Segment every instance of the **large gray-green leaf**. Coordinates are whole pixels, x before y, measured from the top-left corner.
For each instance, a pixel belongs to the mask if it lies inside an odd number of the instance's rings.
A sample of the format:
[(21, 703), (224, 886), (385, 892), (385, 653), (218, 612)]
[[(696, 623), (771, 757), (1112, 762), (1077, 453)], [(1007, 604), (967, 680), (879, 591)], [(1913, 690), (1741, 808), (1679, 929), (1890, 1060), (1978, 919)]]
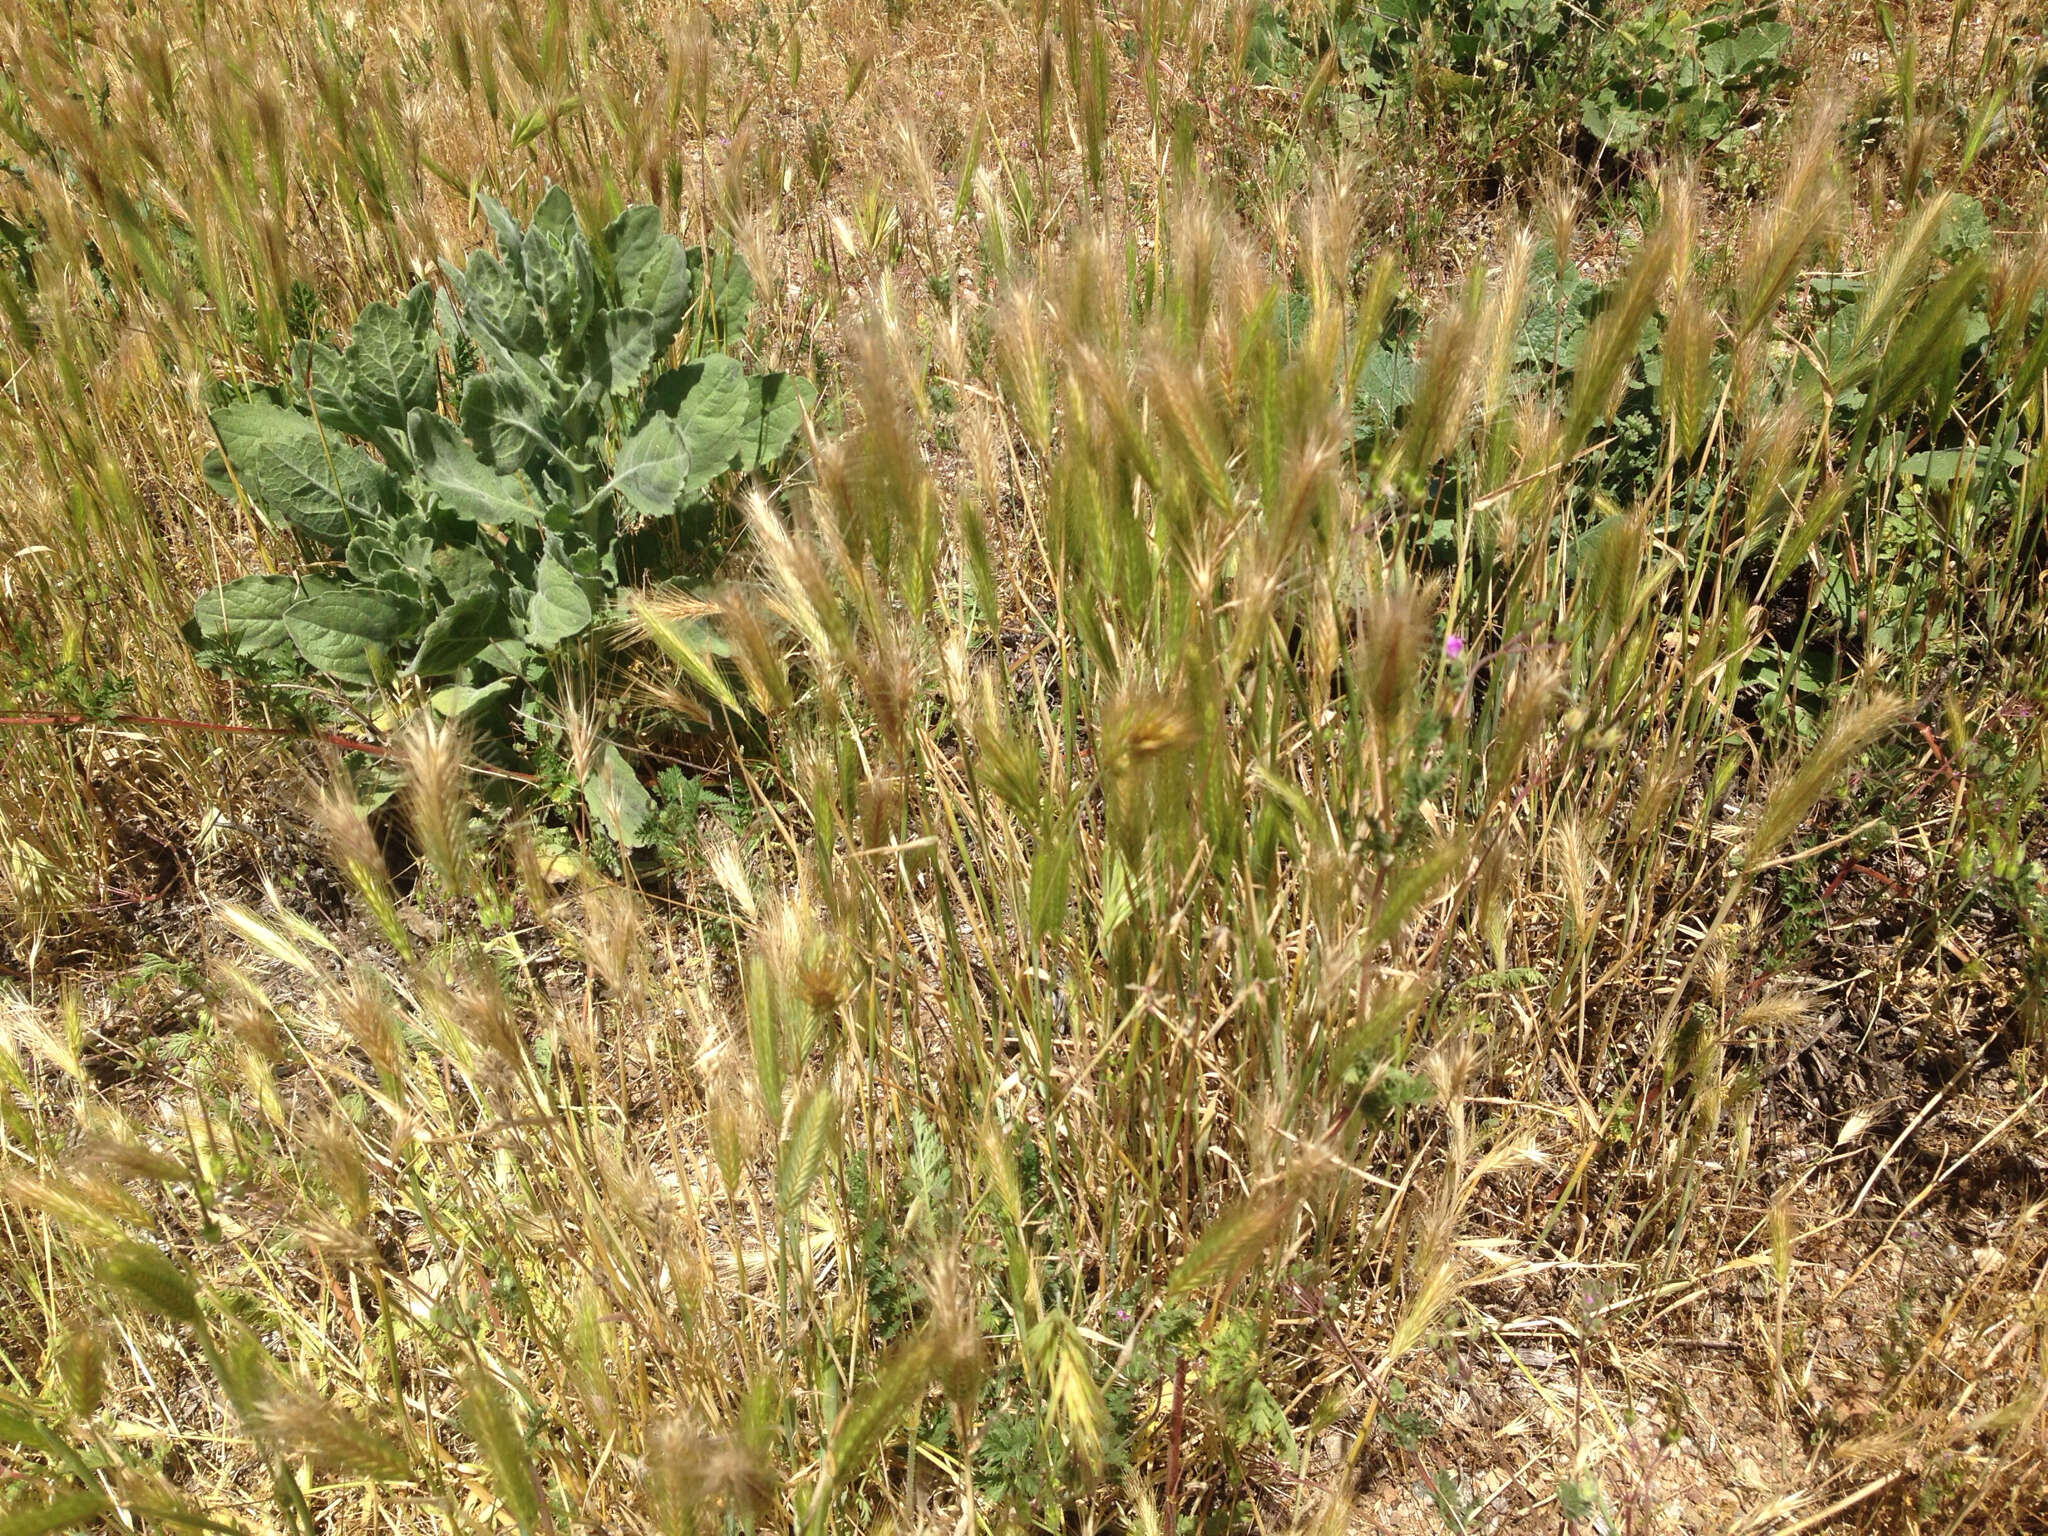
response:
[(775, 463), (788, 450), (816, 396), (815, 386), (800, 376), (787, 373), (771, 373), (747, 379), (747, 411), (740, 465), (751, 470)]
[(606, 743), (583, 786), (584, 797), (591, 814), (621, 848), (643, 847), (651, 838), (655, 819), (655, 804), (615, 745)]
[(1743, 28), (1733, 35), (1706, 44), (1700, 51), (1700, 58), (1708, 73), (1717, 81), (1729, 81), (1748, 73), (1762, 64), (1776, 62), (1789, 46), (1793, 35), (1791, 27), (1781, 22), (1767, 21)]
[(484, 524), (534, 526), (539, 517), (525, 482), (515, 475), (501, 473), (485, 465), (446, 418), (423, 410), (415, 410), (407, 420), (408, 436), (419, 476), (451, 510), (464, 517)]
[(536, 206), (530, 227), (532, 232), (548, 235), (565, 242), (578, 229), (573, 201), (561, 185), (552, 185)]
[(442, 610), (424, 632), (408, 671), (413, 676), (430, 677), (449, 675), (484, 649), (486, 645), (509, 634), (508, 613), (497, 591), (485, 588), (471, 591)]
[(663, 351), (674, 340), (695, 291), (695, 275), (679, 239), (662, 231), (660, 209), (645, 204), (629, 207), (608, 226), (603, 237), (610, 253), (621, 305), (645, 310), (653, 317), (656, 351)]
[(519, 277), (487, 251), (472, 252), (465, 270), (453, 278), (463, 305), (464, 317), (472, 326), (509, 351), (537, 357), (545, 344), (540, 317)]
[(694, 247), (687, 253), (693, 265), (704, 268), (700, 281), (708, 301), (702, 321), (710, 340), (723, 344), (744, 336), (754, 303), (754, 287), (751, 272), (737, 252), (714, 253), (707, 264), (700, 249)]
[(429, 572), (452, 599), (466, 595), (474, 589), (492, 585), (499, 566), (485, 550), (472, 545), (446, 545), (433, 550), (428, 561)]
[(465, 387), (460, 408), (462, 429), (482, 463), (511, 474), (525, 466), (542, 442), (542, 410), (539, 398), (517, 373), (494, 371), (473, 376)]
[(351, 388), (351, 371), (342, 354), (324, 343), (304, 339), (294, 344), (289, 368), (294, 400), (303, 400), (316, 416), (322, 429), (364, 437), (370, 436), (370, 425), (358, 418)]
[(693, 494), (726, 470), (738, 466), (746, 435), (749, 395), (748, 382), (737, 359), (721, 354), (712, 354), (664, 373), (649, 390), (647, 400), (650, 409), (674, 418), (689, 455), (689, 470), (683, 490)]
[(395, 481), (365, 453), (332, 431), (323, 434), (308, 416), (265, 403), (250, 402), (223, 407), (213, 412), (212, 421), (226, 461), (248, 496), (266, 517), (288, 523), (323, 541), (342, 545), (360, 526), (381, 521), (395, 498)]
[(530, 233), (522, 250), (524, 285), (529, 296), (542, 315), (549, 338), (559, 347), (580, 334), (593, 315), (595, 304), (594, 275), (587, 243), (579, 233), (560, 238), (545, 234)]
[(286, 659), (292, 656), (292, 644), (284, 624), (284, 614), (300, 597), (297, 582), (291, 576), (256, 574), (242, 577), (202, 593), (195, 602), (192, 620), (197, 637), (203, 642), (219, 646), (236, 655), (265, 659)]
[(510, 678), (499, 678), (481, 686), (453, 684), (437, 689), (430, 697), (431, 706), (443, 716), (454, 717), (473, 713), (510, 694), (514, 684)]
[(612, 484), (636, 510), (647, 516), (663, 516), (673, 513), (688, 482), (691, 455), (674, 418), (659, 414), (650, 417), (624, 445), (613, 468)]
[(645, 309), (625, 307), (608, 311), (604, 323), (604, 343), (609, 392), (615, 395), (627, 394), (637, 386), (651, 364), (656, 352), (654, 316)]
[(389, 305), (376, 302), (361, 312), (345, 355), (351, 399), (358, 419), (396, 431), (403, 431), (411, 410), (432, 410), (437, 400), (437, 364), (425, 330)]
[(477, 202), (495, 236), (501, 255), (507, 265), (516, 271), (519, 253), (524, 239), (524, 231), (516, 219), (490, 194), (478, 192)]
[(359, 581), (370, 582), (403, 570), (406, 563), (387, 534), (380, 536), (362, 535), (350, 540), (345, 555), (345, 563), (349, 574)]
[(372, 654), (387, 655), (417, 629), (423, 614), (419, 604), (399, 595), (368, 586), (347, 586), (304, 598), (285, 612), (284, 623), (293, 644), (309, 666), (346, 681), (367, 685), (375, 680)]
[(537, 569), (535, 588), (528, 605), (525, 639), (536, 648), (546, 650), (582, 632), (593, 621), (595, 609), (585, 583), (565, 562), (558, 547), (551, 544)]

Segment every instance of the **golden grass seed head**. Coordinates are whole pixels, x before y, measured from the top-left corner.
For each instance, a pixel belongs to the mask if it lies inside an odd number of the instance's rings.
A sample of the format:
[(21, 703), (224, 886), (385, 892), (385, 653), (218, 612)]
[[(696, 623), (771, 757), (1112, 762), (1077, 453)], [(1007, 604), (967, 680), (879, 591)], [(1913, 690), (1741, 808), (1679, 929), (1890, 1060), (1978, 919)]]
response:
[(1894, 695), (1881, 692), (1843, 699), (1830, 711), (1813, 746), (1789, 770), (1783, 771), (1766, 794), (1741, 854), (1741, 866), (1751, 871), (1774, 856), (1853, 759), (1907, 716), (1906, 702)]
[(0, 1197), (48, 1217), (72, 1237), (90, 1243), (114, 1242), (150, 1225), (149, 1213), (122, 1184), (99, 1169), (80, 1176), (12, 1172), (0, 1177)]
[(1043, 322), (1043, 301), (1033, 284), (1021, 283), (1012, 285), (998, 302), (998, 316), (992, 327), (998, 376), (1005, 400), (1031, 447), (1043, 458), (1050, 455), (1053, 426), (1053, 376), (1050, 340)]
[(1583, 340), (1573, 378), (1571, 401), (1566, 423), (1565, 448), (1575, 453), (1588, 439), (1594, 425), (1608, 417), (1616, 407), (1631, 375), (1640, 335), (1678, 263), (1690, 217), (1690, 195), (1667, 196), (1666, 215), (1640, 246), (1607, 307), (1596, 317)]
[(402, 1080), (405, 1060), (403, 1030), (386, 982), (377, 973), (363, 966), (353, 970), (346, 983), (331, 995), (331, 1007), (342, 1032), (357, 1046), (387, 1083)]
[(1484, 373), (1480, 404), (1482, 425), (1489, 430), (1500, 420), (1523, 316), (1536, 241), (1534, 231), (1522, 226), (1509, 235), (1492, 285), (1488, 303), (1487, 330), (1484, 342)]
[(401, 797), (409, 823), (424, 858), (452, 898), (465, 894), (470, 876), (469, 809), (464, 778), (469, 755), (468, 741), (460, 724), (426, 710), (414, 718), (400, 737), (398, 754), (406, 775)]
[(466, 1371), (461, 1408), (461, 1421), (481, 1451), (493, 1488), (524, 1531), (536, 1528), (540, 1511), (539, 1486), (520, 1421), (500, 1382), (479, 1364)]
[(641, 912), (631, 892), (619, 886), (606, 886), (591, 891), (583, 898), (581, 950), (588, 965), (615, 997), (630, 1000), (638, 995), (639, 981), (637, 966), (641, 948)]
[(921, 670), (911, 637), (884, 615), (870, 629), (872, 646), (857, 658), (854, 675), (882, 738), (897, 753), (904, 751), (915, 703), (921, 696)]
[(350, 1222), (359, 1226), (373, 1209), (370, 1173), (362, 1155), (355, 1128), (344, 1119), (330, 1115), (311, 1124), (305, 1131), (304, 1140), (312, 1148), (323, 1177), (340, 1202)]
[(72, 1416), (82, 1419), (89, 1418), (98, 1411), (105, 1398), (107, 1386), (105, 1352), (101, 1328), (93, 1320), (85, 1319), (74, 1323), (63, 1331), (54, 1346), (54, 1368), (66, 1408)]
[(274, 1065), (287, 1060), (287, 1041), (276, 1013), (266, 1000), (236, 988), (220, 997), (214, 1005), (215, 1019), (242, 1047), (266, 1063)]
[(857, 813), (861, 846), (871, 849), (882, 848), (898, 841), (896, 834), (908, 803), (907, 789), (903, 778), (895, 772), (881, 771), (862, 775), (857, 786)]
[(1348, 283), (1360, 225), (1359, 189), (1348, 165), (1342, 162), (1319, 175), (1313, 194), (1299, 206), (1294, 225), (1312, 307), (1319, 313), (1336, 309)]
[(738, 910), (750, 919), (758, 914), (759, 904), (740, 844), (735, 836), (722, 825), (707, 829), (704, 844), (706, 860), (714, 878)]
[(1751, 424), (1739, 454), (1739, 467), (1746, 483), (1745, 534), (1756, 543), (1774, 539), (1800, 495), (1805, 477), (1803, 461), (1812, 433), (1817, 402), (1802, 394), (1783, 400), (1760, 420)]
[(1110, 700), (1104, 712), (1103, 757), (1105, 767), (1118, 773), (1139, 770), (1154, 760), (1184, 752), (1195, 743), (1198, 723), (1183, 701), (1154, 684), (1137, 684), (1122, 689)]
[(1584, 193), (1577, 184), (1558, 174), (1553, 174), (1544, 181), (1537, 198), (1535, 218), (1537, 227), (1551, 246), (1552, 258), (1560, 271), (1571, 261), (1580, 216), (1584, 206)]
[(521, 1028), (494, 968), (484, 955), (475, 952), (456, 959), (440, 974), (423, 978), (420, 989), (422, 1002), (435, 1007), (469, 1042), (505, 1062), (519, 1062), (524, 1052), (524, 1041)]
[(1768, 1209), (1767, 1224), (1771, 1271), (1782, 1296), (1791, 1276), (1794, 1217), (1791, 1204), (1791, 1190), (1781, 1190)]
[(1374, 719), (1382, 733), (1397, 734), (1412, 707), (1435, 602), (1435, 585), (1415, 583), (1403, 574), (1388, 578), (1359, 608), (1352, 662)]
[(148, 1312), (174, 1322), (195, 1323), (201, 1318), (197, 1289), (190, 1275), (159, 1248), (148, 1242), (129, 1239), (113, 1243), (102, 1253), (94, 1267), (95, 1276), (107, 1290)]
[(1463, 434), (1479, 381), (1485, 328), (1483, 274), (1474, 272), (1463, 301), (1440, 311), (1426, 332), (1417, 357), (1415, 394), (1402, 432), (1400, 466), (1412, 482), (1446, 455)]
[(1512, 672), (1493, 734), (1486, 748), (1486, 779), (1489, 804), (1497, 804), (1509, 793), (1544, 725), (1564, 693), (1565, 677), (1561, 663), (1547, 652), (1538, 652), (1519, 660)]
[(148, 1145), (131, 1125), (115, 1123), (102, 1130), (85, 1133), (72, 1152), (71, 1165), (84, 1174), (121, 1180), (136, 1179), (162, 1184), (180, 1184), (192, 1181), (192, 1173), (183, 1163)]
[(1586, 535), (1581, 545), (1579, 580), (1572, 595), (1573, 614), (1604, 638), (1616, 634), (1626, 621), (1636, 597), (1641, 570), (1648, 544), (1648, 508), (1639, 508), (1630, 514), (1611, 509)]
[(1800, 1025), (1815, 1015), (1819, 1006), (1819, 999), (1812, 993), (1796, 987), (1779, 986), (1768, 989), (1738, 1014), (1735, 1021), (1738, 1032), (1755, 1031), (1770, 1034)]
[(271, 1385), (253, 1405), (250, 1428), (261, 1439), (287, 1454), (307, 1456), (320, 1466), (378, 1480), (403, 1480), (411, 1471), (403, 1441), (347, 1412), (307, 1384), (278, 1382)]
[(353, 784), (339, 771), (318, 787), (313, 806), (314, 819), (327, 844), (329, 853), (354, 882), (362, 870), (364, 878), (381, 883), (388, 879), (381, 850), (357, 799)]
[(1664, 331), (1662, 365), (1659, 389), (1663, 409), (1679, 456), (1688, 458), (1697, 448), (1705, 432), (1710, 414), (1714, 355), (1718, 326), (1717, 318), (1692, 285), (1682, 286), (1671, 308)]
[(1844, 203), (1835, 165), (1834, 142), (1843, 106), (1839, 98), (1824, 92), (1809, 98), (1803, 105), (1787, 169), (1775, 197), (1752, 217), (1736, 266), (1733, 291), (1738, 336), (1754, 334), (1775, 311), (1809, 250), (1834, 232)]
[(1599, 859), (1603, 828), (1580, 815), (1562, 815), (1552, 822), (1546, 834), (1545, 853), (1553, 880), (1560, 895), (1576, 944), (1583, 947), (1591, 938), (1597, 913), (1594, 894), (1600, 887)]
[(641, 1461), (649, 1499), (666, 1530), (695, 1530), (698, 1513), (729, 1512), (734, 1519), (749, 1525), (768, 1516), (781, 1486), (772, 1462), (736, 1434), (708, 1434), (684, 1419), (670, 1418), (657, 1421), (650, 1429)]
[(1175, 203), (1170, 239), (1174, 275), (1180, 298), (1180, 322), (1190, 337), (1199, 337), (1209, 324), (1215, 297), (1218, 274), (1230, 242), (1228, 233), (1210, 198), (1187, 195)]

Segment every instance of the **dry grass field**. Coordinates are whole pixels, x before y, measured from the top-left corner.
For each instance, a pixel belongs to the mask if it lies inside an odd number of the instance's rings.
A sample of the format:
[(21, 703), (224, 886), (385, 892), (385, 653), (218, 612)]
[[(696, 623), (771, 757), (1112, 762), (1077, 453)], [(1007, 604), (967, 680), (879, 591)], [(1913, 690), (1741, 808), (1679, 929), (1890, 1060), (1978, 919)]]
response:
[(2048, 37), (2033, 5), (1631, 0), (1034, 0), (360, 0), (16, 0), (0, 44), (0, 1531), (389, 1532), (1900, 1533), (2048, 1531)]

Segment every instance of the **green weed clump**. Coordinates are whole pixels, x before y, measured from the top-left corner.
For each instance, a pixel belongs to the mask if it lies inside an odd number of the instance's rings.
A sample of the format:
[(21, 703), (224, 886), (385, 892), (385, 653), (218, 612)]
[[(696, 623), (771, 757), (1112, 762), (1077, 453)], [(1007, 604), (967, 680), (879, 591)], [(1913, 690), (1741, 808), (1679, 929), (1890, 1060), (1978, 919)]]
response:
[(1775, 110), (1797, 80), (1791, 56), (1792, 32), (1776, 5), (1726, 0), (1692, 8), (1657, 0), (1637, 4), (1580, 6), (1553, 0), (1398, 0), (1303, 9), (1263, 5), (1250, 12), (1241, 59), (1248, 79), (1299, 104), (1269, 155), (1268, 172), (1300, 158), (1300, 136), (1320, 133), (1369, 157), (1394, 156), (1418, 179), (1423, 196), (1399, 200), (1411, 259), (1419, 262), (1442, 236), (1462, 190), (1480, 192), (1555, 173), (1560, 163), (1584, 166), (1595, 179), (1620, 189), (1659, 159), (1692, 159), (1715, 167)]
[[(552, 189), (524, 229), (484, 196), (499, 247), (449, 269), (446, 297), (421, 283), (397, 306), (373, 304), (358, 318), (346, 351), (309, 339), (295, 344), (285, 383), (216, 405), (210, 419), (220, 445), (208, 471), (224, 492), (244, 495), (270, 527), (294, 531), (316, 561), (296, 573), (245, 575), (199, 595), (186, 633), (208, 662), (268, 681), (319, 673), (370, 706), (402, 685), (426, 691), (431, 708), (507, 744), (562, 731), (537, 700), (562, 691), (563, 650), (588, 635), (622, 589), (711, 571), (721, 491), (739, 475), (773, 470), (803, 422), (812, 387), (783, 373), (749, 375), (718, 343), (743, 334), (753, 290), (745, 265), (663, 234), (657, 208), (628, 207), (593, 240), (580, 231), (568, 194)], [(648, 841), (653, 806), (611, 749), (580, 776), (593, 813), (621, 848)], [(453, 416), (439, 414), (445, 371)], [(686, 362), (663, 366), (681, 337)]]

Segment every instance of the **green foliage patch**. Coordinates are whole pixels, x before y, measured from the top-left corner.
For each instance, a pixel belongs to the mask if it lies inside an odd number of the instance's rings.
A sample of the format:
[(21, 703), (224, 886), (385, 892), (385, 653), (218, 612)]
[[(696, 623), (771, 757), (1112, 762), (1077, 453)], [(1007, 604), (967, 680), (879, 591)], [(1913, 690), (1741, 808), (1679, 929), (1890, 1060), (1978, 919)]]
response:
[(1786, 78), (1791, 35), (1775, 3), (1717, 0), (1691, 7), (1660, 0), (1642, 6), (1572, 5), (1560, 0), (1378, 0), (1341, 4), (1313, 31), (1294, 30), (1274, 11), (1254, 27), (1247, 61), (1255, 77), (1272, 81), (1308, 76), (1320, 57), (1335, 54), (1332, 99), (1341, 136), (1362, 141), (1390, 118), (1422, 108), (1441, 114), (1483, 157), (1515, 156), (1533, 139), (1584, 156), (1633, 156), (1642, 151), (1693, 151), (1715, 144), (1741, 125), (1762, 94)]
[[(309, 561), (295, 572), (246, 575), (200, 594), (186, 636), (209, 666), (269, 682), (317, 676), (358, 700), (416, 687), (442, 715), (464, 716), (500, 736), (554, 699), (560, 665), (590, 638), (624, 586), (701, 575), (709, 569), (725, 491), (739, 475), (773, 470), (787, 457), (815, 391), (795, 375), (747, 372), (727, 348), (743, 333), (754, 295), (745, 264), (664, 233), (655, 207), (633, 205), (593, 236), (581, 230), (567, 193), (555, 188), (524, 227), (489, 197), (480, 199), (497, 244), (445, 269), (446, 291), (421, 283), (396, 304), (373, 303), (360, 314), (345, 347), (302, 338), (282, 384), (223, 396), (210, 415), (219, 450), (208, 457), (208, 477), (223, 494), (243, 497), (269, 526), (292, 531)], [(645, 792), (613, 748), (597, 765), (592, 811), (626, 843), (645, 814)]]

